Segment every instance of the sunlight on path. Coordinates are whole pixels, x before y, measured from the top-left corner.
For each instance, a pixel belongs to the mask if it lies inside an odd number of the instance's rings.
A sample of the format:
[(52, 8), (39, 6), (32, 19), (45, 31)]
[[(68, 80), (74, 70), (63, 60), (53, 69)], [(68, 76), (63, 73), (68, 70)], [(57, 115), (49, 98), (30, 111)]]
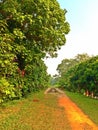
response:
[(98, 127), (90, 120), (88, 116), (83, 113), (76, 105), (76, 104), (71, 101), (67, 96), (60, 96), (59, 99), (59, 105), (63, 107), (64, 107), (65, 110), (67, 114), (70, 124), (71, 124), (72, 130), (98, 130)]

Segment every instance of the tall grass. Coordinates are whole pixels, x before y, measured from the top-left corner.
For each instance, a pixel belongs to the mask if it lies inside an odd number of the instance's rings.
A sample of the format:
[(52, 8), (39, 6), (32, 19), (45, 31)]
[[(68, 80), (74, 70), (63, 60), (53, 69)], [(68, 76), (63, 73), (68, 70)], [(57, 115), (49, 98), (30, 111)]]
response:
[(88, 115), (90, 119), (98, 125), (98, 100), (90, 98), (91, 97), (87, 97), (83, 95), (81, 95), (78, 93), (74, 93), (66, 91), (66, 95), (67, 93), (68, 97), (71, 97), (69, 98), (77, 104), (77, 106), (78, 106), (82, 109), (84, 113)]

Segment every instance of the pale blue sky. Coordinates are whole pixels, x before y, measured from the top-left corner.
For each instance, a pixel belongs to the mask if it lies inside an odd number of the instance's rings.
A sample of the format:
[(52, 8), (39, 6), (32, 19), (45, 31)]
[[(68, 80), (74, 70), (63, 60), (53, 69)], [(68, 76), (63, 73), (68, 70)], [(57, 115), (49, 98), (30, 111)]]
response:
[(56, 58), (51, 59), (47, 59), (45, 62), (48, 67), (48, 73), (52, 75), (54, 75), (56, 72), (57, 65), (61, 63), (61, 61), (65, 58), (72, 58), (78, 54), (87, 53), (90, 55), (98, 55), (98, 0), (58, 0), (61, 6), (61, 8), (65, 8), (68, 11), (66, 15), (66, 18), (70, 25), (71, 30), (69, 34), (67, 36), (67, 40), (66, 44), (62, 48), (59, 52), (58, 50), (58, 57)]

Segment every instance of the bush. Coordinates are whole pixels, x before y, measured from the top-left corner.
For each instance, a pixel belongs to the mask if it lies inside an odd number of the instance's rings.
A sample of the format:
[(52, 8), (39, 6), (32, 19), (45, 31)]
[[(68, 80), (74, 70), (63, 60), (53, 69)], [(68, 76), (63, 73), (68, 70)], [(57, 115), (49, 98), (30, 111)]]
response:
[(11, 85), (3, 76), (0, 80), (0, 103), (4, 101), (5, 100), (11, 99), (11, 98), (15, 97), (15, 95), (14, 90), (15, 90), (13, 85)]

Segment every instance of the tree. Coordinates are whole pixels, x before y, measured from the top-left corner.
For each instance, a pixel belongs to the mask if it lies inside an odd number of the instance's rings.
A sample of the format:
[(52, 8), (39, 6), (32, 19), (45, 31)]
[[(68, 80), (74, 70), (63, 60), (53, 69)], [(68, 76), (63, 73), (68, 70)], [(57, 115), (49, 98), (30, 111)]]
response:
[(76, 61), (80, 63), (81, 62), (83, 62), (89, 59), (91, 57), (86, 53), (81, 54), (76, 55), (76, 58), (75, 56)]
[[(75, 81), (79, 78), (81, 77), (78, 77), (82, 74), (79, 75), (79, 73), (81, 73), (78, 69), (77, 71), (78, 64), (79, 64), (89, 59), (91, 57), (87, 55), (89, 54), (84, 54), (86, 53), (83, 54), (78, 54), (78, 55), (71, 59), (66, 59), (62, 60), (61, 64), (58, 65), (57, 69), (59, 73), (60, 76), (59, 81), (60, 86), (62, 86), (64, 88), (70, 89), (71, 91), (71, 89), (75, 90), (77, 88), (73, 87), (77, 85), (75, 84), (80, 84), (78, 83), (79, 81), (78, 79), (78, 82)], [(79, 88), (77, 87), (78, 92), (79, 90)]]
[[(42, 86), (48, 82), (48, 75), (46, 71), (47, 68), (43, 62), (43, 58), (45, 58), (46, 54), (48, 54), (53, 57), (56, 55), (56, 51), (63, 45), (65, 44), (66, 39), (65, 35), (68, 34), (69, 30), (69, 25), (65, 17), (66, 11), (60, 8), (60, 6), (56, 0), (7, 0), (3, 0), (1, 1), (0, 2), (0, 43), (1, 41), (0, 48), (1, 48), (0, 53), (1, 58), (0, 61), (0, 78), (4, 78), (3, 82), (4, 81), (6, 82), (10, 85), (7, 86), (13, 86), (9, 93), (10, 97), (21, 97), (21, 96), (35, 88), (38, 88)], [(3, 90), (4, 89), (0, 89), (0, 93), (2, 93), (6, 96), (6, 90), (3, 93)], [(12, 90), (14, 94), (10, 95)], [(4, 85), (1, 84), (0, 88)]]
[(95, 95), (98, 93), (98, 77), (97, 79), (98, 75), (98, 71), (97, 73), (98, 65), (98, 56), (95, 57), (89, 58), (90, 59), (83, 61), (85, 62), (81, 62), (72, 68), (66, 73), (69, 73), (70, 76), (68, 77), (69, 81), (69, 85), (70, 83), (69, 87), (73, 89), (75, 91), (76, 91), (80, 92), (84, 90), (84, 91), (88, 93), (87, 95), (94, 93), (92, 94)]
[(69, 59), (63, 59), (61, 63), (61, 64), (58, 65), (57, 70), (60, 75), (62, 75), (66, 73), (69, 69), (77, 64), (86, 60), (90, 58), (91, 57), (87, 54), (85, 53), (83, 54), (79, 54), (74, 57), (75, 58)]
[(22, 1), (18, 0), (12, 1), (14, 0), (5, 0), (2, 6), (1, 13), (4, 18), (9, 26), (10, 33), (11, 32), (13, 32), (15, 36), (19, 43), (24, 37), (24, 43), (25, 45), (28, 41), (31, 46), (36, 46), (36, 43), (38, 47), (39, 45), (40, 50), (50, 54), (51, 55), (58, 50), (61, 46), (65, 44), (65, 33), (66, 35), (69, 31), (69, 25), (66, 21), (65, 17), (66, 11), (61, 9), (57, 1), (55, 0), (48, 0), (48, 2), (45, 0), (24, 0)]

